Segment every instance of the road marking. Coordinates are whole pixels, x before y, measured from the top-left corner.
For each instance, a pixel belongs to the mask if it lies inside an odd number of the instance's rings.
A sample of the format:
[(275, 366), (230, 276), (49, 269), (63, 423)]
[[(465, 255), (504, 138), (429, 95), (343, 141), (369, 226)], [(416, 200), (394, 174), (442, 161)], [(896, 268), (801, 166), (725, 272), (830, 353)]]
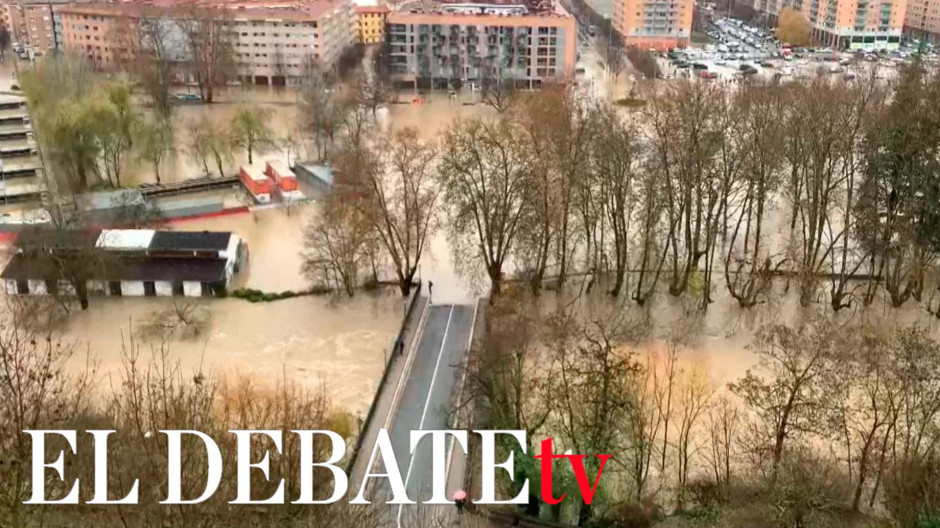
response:
[[(388, 430), (393, 417), (397, 415), (397, 408), (403, 387), (411, 369), (416, 352), (416, 348), (421, 340), (431, 305), (428, 300), (425, 304), (424, 310), (416, 328), (408, 354), (401, 376), (392, 400), (391, 406), (384, 425), (384, 429)], [(367, 468), (366, 474), (371, 473), (373, 469), (378, 462), (377, 458), (371, 466)], [(370, 481), (370, 486), (376, 481)]]
[(394, 394), (390, 411), (386, 419), (385, 425), (385, 429), (388, 429), (392, 420), (397, 413), (397, 406), (404, 385), (409, 375), (414, 360), (416, 349), (422, 337), (431, 305), (428, 300), (425, 304), (425, 308), (420, 319), (408, 353), (398, 385)]
[[(450, 309), (446, 326), (438, 356), (432, 376), (418, 429), (422, 431), (426, 415), (428, 409), (436, 378), (445, 346), (454, 308), (453, 304)], [(405, 488), (406, 494), (408, 484), (412, 470), (415, 457), (413, 452), (410, 459), (405, 481)], [(401, 528), (401, 521), (403, 505), (399, 505), (399, 511), (397, 517), (397, 527)]]

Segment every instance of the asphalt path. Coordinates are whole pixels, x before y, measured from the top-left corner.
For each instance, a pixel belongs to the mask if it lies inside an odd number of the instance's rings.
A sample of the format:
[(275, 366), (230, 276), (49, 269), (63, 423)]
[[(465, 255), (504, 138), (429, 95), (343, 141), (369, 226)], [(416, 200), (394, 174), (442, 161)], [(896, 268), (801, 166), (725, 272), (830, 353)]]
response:
[[(420, 503), (431, 498), (432, 491), (432, 444), (430, 436), (423, 438), (414, 454), (410, 454), (410, 434), (412, 430), (430, 430), (449, 429), (450, 406), (461, 379), (461, 365), (468, 351), (474, 316), (474, 307), (470, 305), (437, 305), (430, 307), (402, 393), (388, 432), (399, 468), (405, 482), (409, 498)], [(382, 481), (372, 500), (384, 502), (392, 497), (386, 481)], [(411, 506), (395, 507), (396, 526), (405, 526), (402, 520)]]

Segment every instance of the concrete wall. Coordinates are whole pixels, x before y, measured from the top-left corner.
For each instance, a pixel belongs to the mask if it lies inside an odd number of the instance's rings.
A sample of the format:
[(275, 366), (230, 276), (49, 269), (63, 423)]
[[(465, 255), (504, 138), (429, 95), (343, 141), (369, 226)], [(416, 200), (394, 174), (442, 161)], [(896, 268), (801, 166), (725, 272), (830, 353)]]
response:
[(202, 295), (202, 291), (201, 282), (185, 281), (183, 285), (184, 285), (184, 295), (190, 297), (198, 297)]
[(173, 296), (173, 283), (168, 281), (156, 281), (155, 286), (156, 296)]
[(144, 296), (144, 286), (142, 281), (121, 281), (122, 296)]

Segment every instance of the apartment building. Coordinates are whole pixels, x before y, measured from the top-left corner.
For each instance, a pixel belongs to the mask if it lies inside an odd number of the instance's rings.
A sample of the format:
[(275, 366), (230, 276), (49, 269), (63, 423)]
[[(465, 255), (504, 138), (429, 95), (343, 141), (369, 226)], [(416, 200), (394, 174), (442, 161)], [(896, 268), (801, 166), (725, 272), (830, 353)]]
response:
[(757, 0), (753, 5), (756, 9), (776, 18), (784, 7), (790, 7), (801, 12), (813, 27), (813, 39), (819, 44), (837, 49), (875, 51), (893, 50), (899, 47), (907, 9), (908, 0)]
[(0, 204), (39, 201), (44, 188), (41, 165), (35, 140), (33, 134), (25, 97), (13, 95), (0, 95)]
[(27, 54), (30, 58), (41, 56), (56, 48), (56, 41), (54, 27), (53, 6), (65, 3), (69, 0), (5, 0), (0, 6), (0, 25), (6, 26), (11, 35), (12, 42), (16, 44), (18, 51)]
[(402, 4), (388, 14), (386, 29), (393, 77), (400, 83), (413, 83), (418, 86), (445, 87), (471, 83), (477, 86), (498, 81), (512, 82), (519, 87), (537, 88), (546, 82), (568, 81), (573, 75), (576, 59), (577, 32), (575, 19), (560, 5), (549, 0), (519, 0), (515, 2), (490, 0), (485, 2), (417, 2)]
[(687, 47), (690, 42), (693, 10), (693, 0), (612, 0), (612, 27), (619, 35), (625, 46), (636, 46), (642, 49), (650, 49), (663, 50), (675, 47)]
[(364, 44), (377, 44), (385, 41), (385, 30), (386, 18), (389, 11), (388, 6), (380, 4), (374, 0), (355, 0), (356, 27), (357, 29), (357, 41)]
[(940, 0), (908, 0), (907, 10), (905, 19), (904, 28), (905, 33), (915, 38), (923, 39), (936, 45), (940, 45)]
[(315, 0), (305, 3), (198, 1), (189, 3), (102, 3), (72, 4), (55, 10), (61, 22), (62, 49), (84, 54), (105, 70), (117, 68), (120, 62), (133, 59), (132, 54), (140, 48), (139, 29), (142, 22), (161, 24), (167, 47), (176, 50), (171, 54), (180, 62), (187, 62), (188, 52), (180, 22), (188, 16), (189, 9), (217, 9), (220, 16), (216, 21), (229, 27), (237, 76), (256, 84), (291, 84), (301, 76), (308, 60), (327, 67), (332, 66), (344, 49), (354, 43), (356, 38), (355, 14), (351, 0)]

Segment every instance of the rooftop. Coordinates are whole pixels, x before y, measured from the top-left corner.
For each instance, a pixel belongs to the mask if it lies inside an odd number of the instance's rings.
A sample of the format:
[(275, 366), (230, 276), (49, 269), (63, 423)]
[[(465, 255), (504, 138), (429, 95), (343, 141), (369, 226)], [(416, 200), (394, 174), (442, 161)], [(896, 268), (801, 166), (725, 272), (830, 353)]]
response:
[(483, 0), (477, 1), (455, 0), (416, 0), (403, 3), (397, 7), (396, 12), (403, 14), (413, 13), (420, 14), (483, 15), (508, 16), (570, 16), (566, 10), (556, 1), (550, 0)]
[(129, 16), (151, 16), (204, 10), (225, 9), (234, 18), (278, 17), (294, 20), (313, 20), (343, 4), (343, 0), (311, 0), (306, 2), (292, 1), (200, 0), (126, 0), (124, 1), (74, 3), (56, 8), (59, 13), (93, 14), (113, 14), (117, 12)]
[(38, 227), (30, 229), (25, 229), (19, 232), (16, 239), (16, 245), (23, 249), (84, 249), (94, 247), (100, 235), (101, 230), (61, 230)]
[(227, 249), (232, 235), (228, 232), (187, 232), (157, 231), (150, 243), (149, 249), (155, 251), (167, 250), (180, 251), (221, 251)]

